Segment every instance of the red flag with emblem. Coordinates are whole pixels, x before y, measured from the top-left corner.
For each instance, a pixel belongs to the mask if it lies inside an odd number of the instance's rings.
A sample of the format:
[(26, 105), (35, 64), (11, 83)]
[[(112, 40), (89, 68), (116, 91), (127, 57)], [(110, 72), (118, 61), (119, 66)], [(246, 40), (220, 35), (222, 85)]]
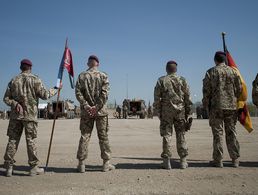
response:
[(57, 83), (56, 87), (59, 88), (62, 86), (62, 80), (63, 72), (64, 68), (66, 68), (68, 72), (71, 86), (71, 88), (74, 88), (74, 74), (73, 63), (71, 50), (69, 49), (67, 44), (67, 40), (66, 39), (65, 49), (63, 55), (62, 60), (60, 64), (58, 75)]

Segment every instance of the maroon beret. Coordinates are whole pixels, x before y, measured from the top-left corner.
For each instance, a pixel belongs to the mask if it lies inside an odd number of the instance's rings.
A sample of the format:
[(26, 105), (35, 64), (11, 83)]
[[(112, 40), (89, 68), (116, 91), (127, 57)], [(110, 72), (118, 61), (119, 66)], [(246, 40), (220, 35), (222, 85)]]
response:
[(99, 64), (99, 60), (97, 56), (93, 55), (92, 55), (90, 56), (89, 56), (88, 60), (94, 60), (98, 62)]
[(174, 64), (177, 66), (177, 63), (175, 61), (171, 60), (167, 62), (167, 65)]
[(28, 59), (24, 59), (19, 63), (22, 65), (26, 64), (27, 65), (32, 66), (32, 62)]

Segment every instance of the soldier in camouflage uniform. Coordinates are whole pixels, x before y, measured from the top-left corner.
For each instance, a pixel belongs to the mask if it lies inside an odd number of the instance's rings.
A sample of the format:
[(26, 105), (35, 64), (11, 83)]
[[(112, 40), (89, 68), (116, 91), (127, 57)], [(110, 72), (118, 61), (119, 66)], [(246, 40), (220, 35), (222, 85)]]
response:
[(176, 134), (177, 148), (178, 155), (180, 156), (180, 168), (185, 169), (188, 165), (186, 159), (188, 154), (188, 150), (185, 138), (185, 134), (186, 130), (185, 127), (185, 123), (191, 113), (191, 107), (192, 103), (190, 99), (190, 93), (188, 84), (184, 78), (176, 74), (177, 70), (177, 63), (173, 61), (169, 61), (166, 67), (167, 75), (159, 78), (155, 87), (154, 92), (154, 102), (153, 104), (155, 113), (157, 113), (159, 117), (160, 121), (160, 134), (163, 138), (163, 151), (161, 155), (163, 159), (163, 168), (167, 169), (171, 169), (170, 159), (172, 155), (171, 152), (171, 142), (173, 127), (174, 126)]
[(239, 150), (240, 150), (239, 143), (236, 137), (236, 128), (235, 128), (237, 120), (237, 100), (241, 93), (241, 82), (239, 77), (235, 71), (230, 67), (225, 64), (226, 60), (226, 56), (224, 52), (219, 52), (215, 53), (214, 59), (216, 66), (208, 70), (203, 81), (203, 106), (208, 110), (209, 114), (209, 123), (211, 127), (213, 135), (213, 161), (210, 162), (211, 165), (217, 167), (223, 167), (223, 126), (225, 127), (226, 141), (228, 151), (234, 167), (239, 167), (239, 162), (238, 158), (240, 157)]
[(4, 102), (9, 106), (11, 106), (10, 120), (7, 132), (7, 136), (9, 136), (9, 139), (4, 157), (5, 163), (4, 163), (6, 170), (6, 176), (12, 176), (13, 168), (14, 162), (15, 164), (14, 156), (18, 148), (19, 143), (22, 133), (23, 129), (25, 129), (26, 142), (27, 144), (28, 162), (31, 167), (30, 174), (31, 176), (45, 172), (43, 169), (38, 167), (39, 160), (37, 154), (36, 144), (37, 132), (37, 107), (39, 98), (46, 100), (56, 94), (56, 89), (47, 90), (44, 86), (41, 80), (35, 75), (31, 73), (32, 64), (30, 60), (25, 59), (21, 61), (20, 68), (22, 72), (11, 80), (9, 83), (3, 99)]
[(119, 105), (116, 107), (116, 111), (118, 114), (118, 118), (121, 119), (121, 109)]
[(108, 116), (106, 103), (108, 98), (109, 86), (108, 76), (104, 73), (98, 70), (99, 62), (98, 58), (93, 55), (88, 58), (88, 62), (87, 64), (89, 68), (88, 70), (81, 73), (78, 78), (75, 91), (77, 100), (80, 102), (81, 110), (81, 119), (80, 123), (81, 137), (79, 143), (77, 155), (77, 159), (79, 160), (78, 169), (79, 172), (84, 173), (85, 171), (85, 160), (88, 154), (88, 146), (95, 121), (96, 125), (97, 131), (101, 153), (101, 157), (103, 160), (103, 172), (110, 171), (116, 168), (110, 163), (111, 156), (111, 152), (108, 137)]
[(255, 80), (253, 82), (252, 97), (253, 104), (257, 106), (258, 108), (258, 75), (257, 73)]
[(147, 112), (148, 116), (147, 114), (148, 118), (154, 119), (153, 118), (153, 111), (152, 106), (149, 106), (148, 109), (148, 114)]
[(128, 105), (126, 104), (128, 104), (126, 100), (124, 100), (123, 103), (122, 108), (123, 114), (123, 118), (126, 119), (127, 119), (128, 115)]

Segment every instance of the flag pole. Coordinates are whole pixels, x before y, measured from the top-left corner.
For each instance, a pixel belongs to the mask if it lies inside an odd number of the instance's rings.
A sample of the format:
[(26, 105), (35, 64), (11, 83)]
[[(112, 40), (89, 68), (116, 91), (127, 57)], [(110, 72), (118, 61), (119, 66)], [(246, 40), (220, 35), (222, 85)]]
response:
[(246, 85), (237, 67), (237, 66), (229, 53), (227, 49), (225, 41), (225, 37), (226, 33), (224, 32), (222, 32), (223, 46), (224, 51), (226, 54), (226, 64), (235, 70), (240, 78), (242, 85), (241, 83), (242, 89), (244, 91), (242, 91), (240, 96), (237, 101), (238, 109), (238, 120), (244, 127), (249, 133), (253, 130), (252, 123), (249, 112), (247, 106), (246, 102), (247, 98), (247, 92)]
[[(50, 140), (49, 145), (47, 157), (45, 169), (45, 171), (47, 171), (49, 160), (51, 149), (52, 143), (54, 132), (55, 126), (57, 115), (58, 106), (60, 97), (60, 95), (62, 84), (62, 80), (61, 78), (60, 80), (60, 84), (61, 86), (59, 86), (58, 91), (57, 97), (56, 106), (54, 114), (54, 118), (52, 128)], [(68, 38), (66, 38), (65, 46), (65, 50), (67, 48), (67, 44)], [(62, 74), (63, 76), (63, 72), (62, 70)], [(63, 63), (62, 61), (61, 63)], [(62, 76), (60, 77), (62, 78)], [(63, 62), (63, 59), (62, 60)]]
[(226, 32), (222, 32), (222, 36), (223, 44), (223, 49), (225, 53), (227, 49), (226, 48), (225, 38)]
[[(48, 151), (46, 164), (45, 169), (45, 171), (47, 171), (49, 160), (51, 149), (52, 143), (54, 132), (56, 119), (57, 117), (57, 113), (59, 101), (61, 88), (59, 88), (58, 91), (57, 99), (56, 104), (56, 106), (54, 114), (54, 119), (52, 127), (51, 135), (49, 145)], [(60, 82), (61, 84), (61, 81)]]

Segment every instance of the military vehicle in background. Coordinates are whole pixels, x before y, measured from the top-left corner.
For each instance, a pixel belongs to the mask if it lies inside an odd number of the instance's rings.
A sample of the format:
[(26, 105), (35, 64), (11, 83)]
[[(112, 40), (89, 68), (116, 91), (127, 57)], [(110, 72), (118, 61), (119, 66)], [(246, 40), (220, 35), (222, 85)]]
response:
[(201, 105), (199, 105), (196, 107), (196, 111), (197, 119), (208, 119), (209, 118), (207, 110)]
[[(124, 118), (126, 118), (132, 116), (136, 116), (140, 118), (140, 119), (144, 119), (146, 117), (147, 113), (146, 108), (145, 101), (140, 99), (131, 99), (133, 100), (128, 99), (124, 99), (123, 104), (123, 111), (126, 110), (126, 113), (123, 113), (123, 117)], [(125, 110), (124, 108), (126, 108)]]
[(64, 100), (66, 101), (59, 101), (57, 106), (57, 102), (55, 101), (50, 102), (52, 103), (48, 103), (47, 108), (47, 115), (49, 119), (53, 119), (56, 110), (57, 108), (57, 118), (62, 118), (73, 119), (75, 116), (75, 106), (74, 106), (72, 101), (68, 100)]

